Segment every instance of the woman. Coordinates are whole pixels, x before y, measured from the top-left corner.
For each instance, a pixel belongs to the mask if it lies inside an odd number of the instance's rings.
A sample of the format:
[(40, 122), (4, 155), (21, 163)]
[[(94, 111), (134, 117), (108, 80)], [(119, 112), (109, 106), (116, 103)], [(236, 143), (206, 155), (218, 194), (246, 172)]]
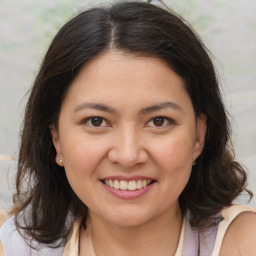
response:
[(81, 13), (61, 28), (51, 44), (32, 88), (26, 109), (21, 141), (17, 179), (17, 193), (15, 197), (14, 217), (4, 224), (1, 231), (1, 238), (6, 255), (95, 255), (99, 256), (108, 255), (182, 255), (186, 256), (203, 255), (255, 255), (256, 219), (255, 210), (247, 206), (232, 206), (232, 202), (244, 189), (252, 196), (246, 188), (246, 174), (240, 164), (234, 160), (230, 143), (230, 129), (213, 65), (206, 49), (196, 34), (181, 18), (166, 10), (148, 3), (135, 2), (115, 3), (108, 8), (95, 8)]

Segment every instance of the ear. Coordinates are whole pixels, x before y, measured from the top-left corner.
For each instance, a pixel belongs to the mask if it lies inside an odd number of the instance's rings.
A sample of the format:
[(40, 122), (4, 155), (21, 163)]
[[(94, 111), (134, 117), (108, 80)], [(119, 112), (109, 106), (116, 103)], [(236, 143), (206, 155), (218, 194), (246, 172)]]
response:
[(51, 133), (52, 139), (53, 144), (56, 150), (56, 156), (55, 160), (58, 165), (62, 167), (64, 166), (63, 163), (63, 159), (61, 147), (59, 136), (58, 130), (57, 130), (55, 125), (51, 124), (49, 127)]
[(196, 128), (196, 136), (195, 140), (194, 149), (193, 160), (195, 161), (201, 153), (203, 149), (204, 146), (206, 133), (207, 129), (207, 125), (206, 120), (207, 122), (207, 116), (204, 114), (200, 114), (197, 118), (196, 123), (197, 121)]

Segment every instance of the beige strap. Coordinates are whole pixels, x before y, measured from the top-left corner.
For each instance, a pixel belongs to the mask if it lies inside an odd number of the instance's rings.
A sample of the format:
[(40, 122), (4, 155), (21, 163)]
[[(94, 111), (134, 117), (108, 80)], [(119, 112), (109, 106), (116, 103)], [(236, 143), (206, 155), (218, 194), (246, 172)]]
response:
[(80, 221), (78, 220), (74, 222), (70, 230), (70, 232), (67, 239), (66, 245), (63, 252), (62, 256), (78, 256), (79, 254), (79, 246), (78, 248), (79, 243), (79, 239)]
[(219, 223), (218, 228), (215, 245), (213, 251), (212, 256), (219, 256), (220, 251), (223, 239), (226, 232), (229, 226), (234, 219), (240, 214), (244, 212), (252, 212), (256, 213), (256, 210), (249, 206), (245, 205), (233, 205), (222, 210), (221, 213), (221, 214), (224, 219)]
[(180, 237), (177, 249), (175, 255), (176, 256), (182, 256), (183, 248), (185, 233), (185, 226), (186, 222), (186, 218), (184, 215), (183, 220), (182, 227), (180, 235)]
[[(63, 252), (62, 256), (78, 256), (79, 254), (79, 242), (80, 230), (82, 222), (82, 219), (75, 221), (72, 226), (71, 229), (69, 236), (68, 236), (66, 245)], [(89, 221), (87, 218), (87, 220), (86, 227), (87, 225), (86, 234), (87, 234), (84, 241), (83, 242), (87, 250), (86, 252), (86, 256), (96, 256), (94, 251), (91, 236), (91, 226)]]

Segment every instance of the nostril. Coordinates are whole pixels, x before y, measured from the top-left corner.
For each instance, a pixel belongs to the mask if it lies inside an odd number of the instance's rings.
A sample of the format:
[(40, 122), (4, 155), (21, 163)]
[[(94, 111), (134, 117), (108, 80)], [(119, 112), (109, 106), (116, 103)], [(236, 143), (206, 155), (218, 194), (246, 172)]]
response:
[(109, 150), (108, 155), (108, 159), (114, 164), (119, 164), (126, 168), (128, 168), (133, 167), (133, 166), (138, 164), (142, 164), (146, 162), (148, 158), (148, 155), (146, 151), (138, 146), (126, 145), (129, 143), (125, 143), (121, 145), (119, 145), (119, 144)]

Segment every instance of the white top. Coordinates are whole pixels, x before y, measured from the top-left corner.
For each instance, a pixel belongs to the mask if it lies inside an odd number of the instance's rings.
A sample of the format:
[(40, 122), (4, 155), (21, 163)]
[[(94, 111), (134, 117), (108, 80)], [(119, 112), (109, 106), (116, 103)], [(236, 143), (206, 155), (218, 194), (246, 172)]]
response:
[[(184, 218), (178, 247), (174, 256), (196, 256), (198, 251), (198, 246), (200, 246), (200, 256), (218, 256), (225, 233), (231, 223), (240, 213), (248, 211), (256, 213), (256, 210), (249, 206), (233, 205), (233, 206), (223, 209), (219, 216), (219, 224), (203, 234), (198, 235), (198, 231), (192, 229), (189, 223), (189, 216)], [(5, 256), (44, 256), (48, 255), (55, 256), (78, 256), (79, 248), (79, 233), (81, 225), (80, 219), (74, 222), (67, 240), (67, 243), (58, 248), (49, 248), (42, 244), (40, 244), (34, 241), (32, 243), (28, 238), (24, 240), (17, 230), (14, 224), (14, 216), (4, 223), (0, 230), (0, 237), (4, 250)], [(88, 224), (86, 241), (87, 252), (87, 256), (96, 256), (92, 245), (90, 224)], [(31, 249), (29, 245), (27, 245), (31, 242), (32, 246), (37, 248), (38, 250)]]

